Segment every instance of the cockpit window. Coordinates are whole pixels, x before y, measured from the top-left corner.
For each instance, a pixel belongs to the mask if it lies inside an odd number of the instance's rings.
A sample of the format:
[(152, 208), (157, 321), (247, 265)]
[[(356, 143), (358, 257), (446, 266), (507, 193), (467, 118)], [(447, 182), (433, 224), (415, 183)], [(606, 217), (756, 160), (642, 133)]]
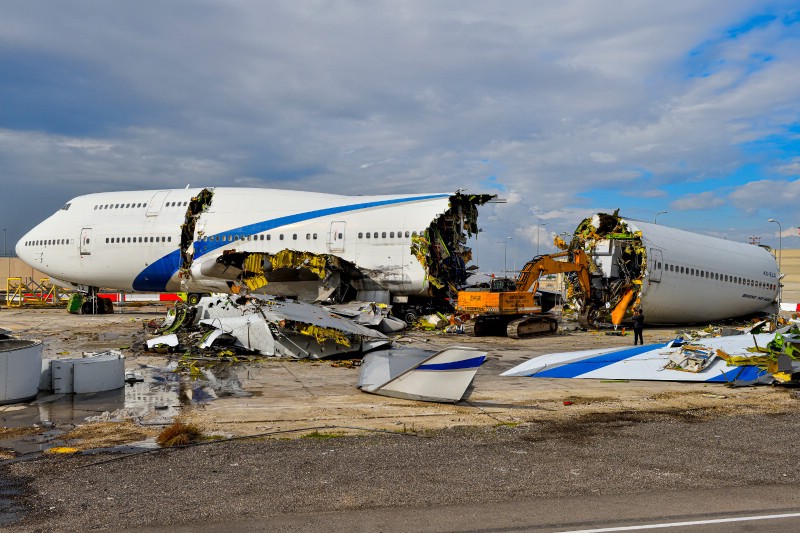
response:
[(62, 208), (61, 206), (60, 210), (64, 210), (65, 211), (69, 209), (71, 205), (71, 203), (66, 203)]

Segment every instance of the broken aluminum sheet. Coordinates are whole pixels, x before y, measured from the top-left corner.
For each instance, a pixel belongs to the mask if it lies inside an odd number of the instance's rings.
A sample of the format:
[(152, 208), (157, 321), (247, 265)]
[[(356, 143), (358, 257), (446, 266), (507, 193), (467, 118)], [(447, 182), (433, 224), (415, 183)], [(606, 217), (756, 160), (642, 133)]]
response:
[[(307, 303), (280, 299), (262, 295), (251, 295), (245, 298), (239, 296), (218, 295), (201, 299), (197, 315), (200, 323), (215, 328), (225, 334), (234, 337), (237, 345), (266, 355), (285, 356), (296, 358), (322, 358), (346, 353), (365, 352), (390, 344), (391, 340), (381, 333), (335, 314), (321, 306)], [(208, 346), (213, 339), (207, 337), (204, 342)]]
[(0, 404), (23, 402), (37, 395), (42, 363), (43, 342), (39, 340), (27, 340), (10, 338), (0, 339)]
[(471, 384), (478, 369), (486, 359), (487, 352), (472, 348), (455, 346), (436, 352), (414, 349), (390, 349), (368, 354), (364, 357), (357, 386), (361, 391), (397, 398), (437, 402), (454, 403), (460, 401)]
[(225, 334), (235, 338), (235, 345), (254, 352), (269, 356), (275, 355), (275, 340), (268, 323), (262, 316), (255, 314), (250, 315), (218, 318), (201, 320), (200, 323), (215, 328), (199, 347), (206, 348), (210, 347), (219, 336)]
[[(501, 376), (520, 376), (548, 378), (618, 379), (699, 382), (726, 382), (755, 380), (767, 372), (753, 365), (741, 366), (729, 366), (726, 361), (717, 357), (698, 373), (666, 368), (672, 362), (669, 358), (680, 350), (680, 346), (673, 341), (665, 344), (654, 344), (620, 348), (610, 348), (546, 354), (534, 358), (502, 373)], [(720, 350), (731, 356), (753, 356), (747, 349), (757, 345), (763, 347), (774, 338), (774, 334), (758, 334), (704, 339), (701, 345), (713, 351)]]
[(389, 315), (390, 308), (379, 305), (373, 302), (358, 302), (354, 301), (343, 304), (326, 305), (325, 308), (330, 310), (334, 313), (350, 319), (357, 324), (372, 328), (386, 334), (401, 331), (407, 327), (405, 321), (396, 318)]
[(40, 388), (44, 390), (51, 390), (57, 394), (73, 393), (78, 394), (92, 393), (113, 390), (123, 387), (125, 383), (124, 355), (114, 349), (99, 353), (88, 353), (84, 358), (56, 359), (47, 361), (42, 373)]
[(153, 338), (146, 341), (147, 349), (151, 351), (154, 347), (165, 345), (165, 346), (174, 347), (178, 346), (179, 340), (176, 334), (172, 334)]

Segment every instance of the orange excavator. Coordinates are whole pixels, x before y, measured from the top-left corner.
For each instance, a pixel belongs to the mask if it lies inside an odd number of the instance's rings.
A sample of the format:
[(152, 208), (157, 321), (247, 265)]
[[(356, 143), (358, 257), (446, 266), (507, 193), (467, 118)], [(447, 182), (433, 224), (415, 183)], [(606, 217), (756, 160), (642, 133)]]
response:
[[(542, 313), (542, 306), (536, 295), (539, 285), (539, 280), (542, 275), (577, 272), (578, 282), (586, 295), (590, 293), (589, 261), (584, 251), (579, 249), (572, 251), (566, 251), (548, 255), (538, 256), (526, 263), (516, 281), (505, 278), (492, 279), (489, 288), (467, 289), (458, 293), (457, 311), (474, 316), (465, 325), (466, 332), (474, 336), (503, 335), (518, 339), (542, 333), (554, 332), (558, 328), (556, 319)], [(559, 258), (568, 258), (559, 262)]]

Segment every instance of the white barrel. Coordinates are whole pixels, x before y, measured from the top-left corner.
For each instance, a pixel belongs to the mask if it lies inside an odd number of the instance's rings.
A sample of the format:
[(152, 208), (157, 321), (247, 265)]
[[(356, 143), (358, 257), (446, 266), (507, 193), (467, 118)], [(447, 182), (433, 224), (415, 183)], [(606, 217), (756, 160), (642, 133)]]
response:
[(0, 339), (0, 404), (21, 402), (33, 398), (37, 395), (42, 365), (42, 357), (43, 345), (41, 340), (6, 339)]

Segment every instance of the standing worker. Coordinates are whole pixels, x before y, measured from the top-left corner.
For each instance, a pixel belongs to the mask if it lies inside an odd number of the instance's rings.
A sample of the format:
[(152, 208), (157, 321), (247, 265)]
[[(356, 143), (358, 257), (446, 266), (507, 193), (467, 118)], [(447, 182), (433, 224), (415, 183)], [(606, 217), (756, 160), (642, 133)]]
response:
[(641, 344), (643, 345), (643, 337), (644, 319), (643, 312), (641, 308), (640, 308), (635, 311), (633, 318), (634, 341), (634, 345)]

